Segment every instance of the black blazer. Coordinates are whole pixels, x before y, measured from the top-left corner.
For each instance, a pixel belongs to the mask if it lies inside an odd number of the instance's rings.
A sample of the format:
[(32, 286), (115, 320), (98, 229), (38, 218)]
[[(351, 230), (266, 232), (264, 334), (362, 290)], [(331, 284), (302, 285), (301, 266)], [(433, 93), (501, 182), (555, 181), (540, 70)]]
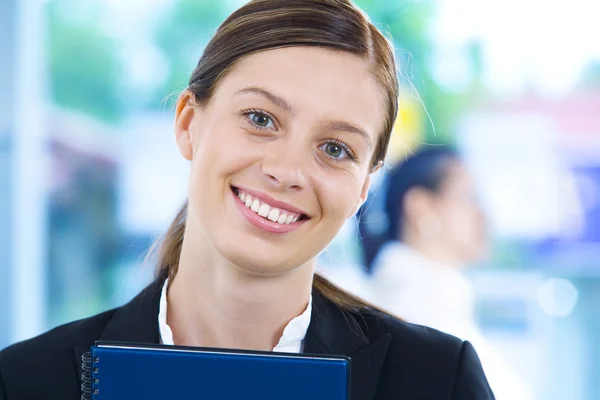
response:
[[(351, 400), (433, 399), (476, 400), (494, 399), (478, 358), (471, 344), (432, 329), (403, 322), (383, 314), (352, 313), (344, 312), (324, 297), (314, 294), (311, 322), (304, 342), (304, 353), (348, 355), (352, 360), (351, 379)], [(157, 319), (162, 280), (157, 280), (126, 305), (89, 318), (63, 325), (35, 338), (12, 345), (0, 352), (0, 400), (80, 400), (81, 357), (96, 340), (159, 343), (159, 335)]]

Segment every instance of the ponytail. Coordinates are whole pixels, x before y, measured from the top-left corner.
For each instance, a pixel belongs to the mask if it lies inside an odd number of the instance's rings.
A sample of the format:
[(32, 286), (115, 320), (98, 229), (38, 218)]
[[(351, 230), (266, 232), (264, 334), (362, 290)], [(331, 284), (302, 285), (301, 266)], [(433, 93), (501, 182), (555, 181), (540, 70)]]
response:
[(187, 200), (180, 208), (163, 237), (151, 247), (150, 253), (156, 253), (157, 263), (155, 274), (158, 279), (165, 279), (168, 277), (171, 283), (177, 273), (181, 254), (188, 210)]

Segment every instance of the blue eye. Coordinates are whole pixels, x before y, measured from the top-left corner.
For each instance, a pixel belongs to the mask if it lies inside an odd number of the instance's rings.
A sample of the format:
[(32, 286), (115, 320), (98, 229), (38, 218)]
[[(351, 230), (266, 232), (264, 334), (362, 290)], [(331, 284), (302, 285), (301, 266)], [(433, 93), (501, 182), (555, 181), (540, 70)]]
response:
[(335, 143), (327, 143), (325, 146), (325, 150), (327, 154), (331, 156), (331, 157), (338, 158), (344, 154), (345, 150), (339, 145)]
[(255, 111), (251, 111), (247, 113), (247, 116), (252, 125), (253, 125), (260, 129), (275, 129), (275, 125), (272, 118), (267, 114), (263, 112)]
[(327, 154), (325, 155), (337, 161), (340, 161), (349, 159), (355, 162), (356, 158), (350, 148), (344, 143), (340, 141), (336, 140), (330, 140), (319, 147)]

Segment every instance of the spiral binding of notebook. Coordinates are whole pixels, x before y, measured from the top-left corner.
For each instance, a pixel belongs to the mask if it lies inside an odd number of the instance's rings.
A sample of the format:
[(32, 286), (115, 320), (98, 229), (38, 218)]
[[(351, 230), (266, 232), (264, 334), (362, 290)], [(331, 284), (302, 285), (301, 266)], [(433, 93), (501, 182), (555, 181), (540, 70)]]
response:
[(98, 362), (99, 362), (98, 357), (93, 358), (91, 352), (86, 352), (81, 357), (82, 374), (81, 377), (81, 400), (94, 400), (98, 398), (95, 396), (99, 394), (99, 389), (93, 387), (100, 382), (97, 376), (99, 372)]

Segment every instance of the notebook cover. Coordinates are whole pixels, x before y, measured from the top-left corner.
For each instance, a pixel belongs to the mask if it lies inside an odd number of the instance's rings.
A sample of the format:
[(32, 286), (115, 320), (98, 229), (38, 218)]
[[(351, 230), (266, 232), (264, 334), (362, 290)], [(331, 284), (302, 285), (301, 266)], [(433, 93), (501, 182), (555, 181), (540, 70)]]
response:
[(350, 400), (350, 359), (346, 357), (268, 352), (255, 352), (235, 350), (124, 343), (97, 342), (91, 349), (91, 400), (130, 400), (134, 399), (153, 400), (181, 399), (216, 400), (250, 399), (271, 400)]

